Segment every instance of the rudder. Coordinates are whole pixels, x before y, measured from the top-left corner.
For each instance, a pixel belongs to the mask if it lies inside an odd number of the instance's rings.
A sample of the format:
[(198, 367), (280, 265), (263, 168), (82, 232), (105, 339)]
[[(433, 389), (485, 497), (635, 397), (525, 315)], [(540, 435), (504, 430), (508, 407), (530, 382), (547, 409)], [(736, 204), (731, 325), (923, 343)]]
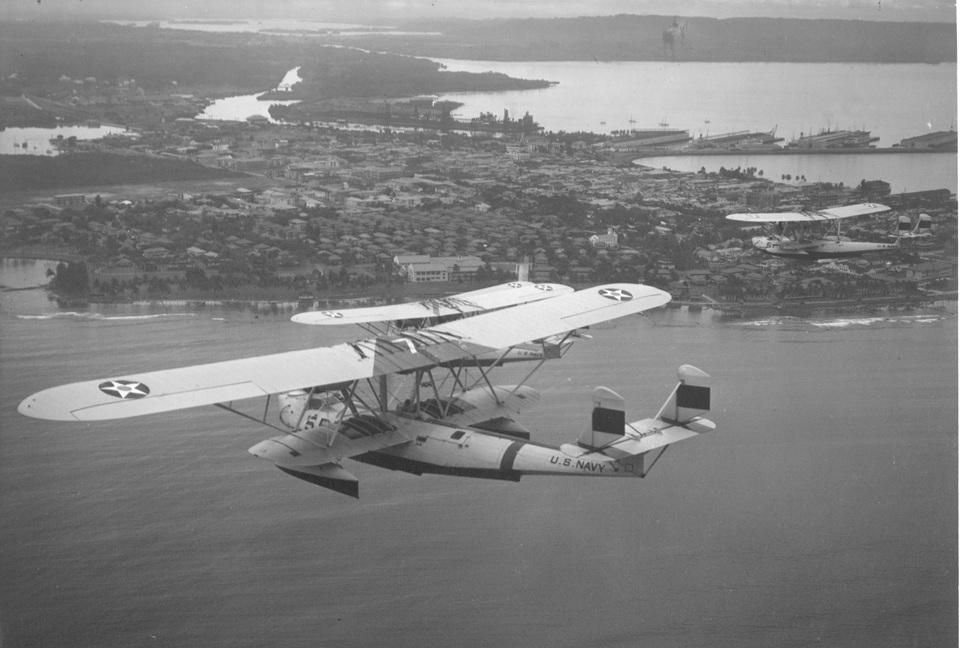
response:
[(709, 411), (711, 406), (711, 390), (709, 386), (709, 374), (691, 365), (682, 365), (678, 370), (678, 385), (662, 407), (659, 416), (669, 422), (682, 425)]
[(622, 438), (624, 434), (626, 420), (625, 416), (624, 399), (615, 392), (605, 387), (596, 387), (593, 393), (593, 404), (592, 419), (590, 429), (584, 431), (578, 440), (578, 444), (582, 447), (590, 449), (599, 449)]

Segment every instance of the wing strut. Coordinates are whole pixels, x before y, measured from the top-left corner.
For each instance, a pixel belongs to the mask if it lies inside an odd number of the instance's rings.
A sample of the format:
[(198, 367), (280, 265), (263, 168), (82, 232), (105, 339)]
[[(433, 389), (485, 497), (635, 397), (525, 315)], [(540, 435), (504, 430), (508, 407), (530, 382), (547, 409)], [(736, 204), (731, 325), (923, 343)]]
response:
[[(497, 393), (495, 389), (491, 383), (486, 372), (480, 364), (479, 360), (474, 356), (478, 369), (484, 381), (490, 389), (490, 392), (498, 406), (503, 404)], [(496, 361), (491, 365), (491, 369), (495, 368), (499, 366), (508, 353), (514, 348), (512, 346), (502, 350), (502, 351)]]
[[(264, 416), (262, 420), (233, 408), (231, 403), (227, 405), (220, 403), (213, 404), (217, 407), (270, 428), (286, 434), (288, 434), (289, 430), (267, 422), (266, 417), (266, 407), (264, 411)], [(267, 398), (269, 406), (270, 395)]]
[(448, 411), (449, 403), (444, 403), (444, 401), (441, 397), (435, 380), (432, 374), (432, 371), (428, 371), (430, 378), (430, 383), (437, 405), (437, 406), (442, 418), (445, 418)]
[(388, 375), (386, 374), (379, 377), (379, 404), (381, 412), (386, 412), (388, 404), (388, 384), (387, 386)]
[(307, 395), (307, 398), (298, 418), (298, 419), (294, 428), (295, 432), (299, 430), (303, 419), (307, 411), (309, 410), (310, 402), (317, 386), (313, 385), (310, 389)]
[[(517, 392), (549, 358), (546, 349), (546, 342), (543, 342), (544, 348), (544, 356), (536, 365), (515, 387), (511, 395), (516, 394)], [(563, 345), (568, 339), (574, 335), (575, 331), (570, 331), (564, 335), (557, 345), (558, 349), (560, 349), (562, 354)]]
[(668, 445), (663, 446), (659, 453), (652, 460), (649, 465), (645, 465), (646, 454), (640, 456), (640, 477), (646, 477), (652, 468), (662, 456), (670, 446)]
[(511, 395), (515, 395), (519, 390), (548, 359), (545, 357), (536, 364), (536, 365), (515, 387), (511, 394)]

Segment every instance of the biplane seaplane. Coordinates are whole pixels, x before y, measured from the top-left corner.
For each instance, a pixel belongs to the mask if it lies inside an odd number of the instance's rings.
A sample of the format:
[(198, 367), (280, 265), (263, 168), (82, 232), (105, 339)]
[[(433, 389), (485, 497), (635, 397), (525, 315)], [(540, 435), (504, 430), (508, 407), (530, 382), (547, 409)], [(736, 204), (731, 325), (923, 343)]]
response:
[[(896, 242), (889, 243), (853, 241), (841, 235), (841, 220), (849, 218), (882, 213), (891, 210), (886, 205), (863, 203), (818, 211), (773, 213), (738, 213), (727, 215), (728, 220), (746, 223), (761, 224), (774, 230), (763, 236), (754, 237), (751, 242), (755, 248), (769, 254), (780, 257), (810, 261), (822, 259), (850, 257), (865, 254), (899, 249), (902, 236), (902, 221), (898, 225)], [(920, 228), (922, 222), (918, 222), (916, 229)]]
[[(359, 498), (359, 480), (342, 466), (346, 459), (419, 475), (427, 473), (516, 481), (525, 475), (568, 475), (614, 477), (645, 477), (669, 445), (713, 430), (716, 425), (702, 416), (710, 409), (709, 375), (687, 364), (678, 369), (678, 383), (655, 416), (627, 423), (624, 399), (605, 386), (594, 389), (591, 420), (573, 442), (554, 447), (534, 441), (516, 419), (539, 401), (539, 394), (525, 383), (549, 357), (527, 358), (536, 365), (518, 384), (494, 385), (493, 372), (504, 363), (479, 361), (484, 357), (504, 358), (521, 345), (557, 338), (561, 347), (577, 330), (663, 306), (671, 299), (667, 292), (639, 284), (612, 284), (573, 292), (564, 286), (544, 291), (522, 282), (492, 292), (515, 292), (514, 305), (483, 312), (492, 302), (481, 296), (466, 317), (426, 327), (398, 329), (368, 339), (325, 347), (159, 371), (146, 371), (52, 387), (28, 397), (18, 407), (20, 414), (41, 419), (81, 422), (118, 419), (212, 405), (281, 433), (251, 446), (250, 453), (305, 481)], [(342, 312), (343, 317), (304, 314), (299, 320), (371, 318), (373, 314)], [(234, 401), (264, 399), (253, 414), (243, 411)], [(530, 290), (547, 295), (521, 304)], [(269, 413), (275, 395), (280, 402), (279, 415)], [(384, 312), (393, 320), (400, 311), (388, 306)]]

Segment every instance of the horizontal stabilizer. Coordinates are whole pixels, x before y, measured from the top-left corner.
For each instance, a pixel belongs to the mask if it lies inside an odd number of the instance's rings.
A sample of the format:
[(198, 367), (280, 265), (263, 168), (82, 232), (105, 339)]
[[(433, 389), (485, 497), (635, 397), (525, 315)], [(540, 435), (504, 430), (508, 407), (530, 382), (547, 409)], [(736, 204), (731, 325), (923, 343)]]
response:
[(350, 496), (359, 499), (359, 482), (357, 478), (337, 464), (327, 464), (318, 466), (305, 466), (295, 469), (277, 465), (280, 470), (290, 475), (318, 486), (330, 489)]
[(627, 437), (605, 449), (604, 454), (617, 458), (640, 455), (714, 430), (716, 426), (713, 422), (703, 418), (699, 418), (684, 425), (677, 425), (663, 419), (646, 419), (631, 423), (629, 427), (642, 433), (638, 435)]
[(927, 214), (921, 213), (918, 218), (916, 224), (911, 227), (911, 222), (908, 216), (901, 216), (897, 231), (897, 236), (901, 238), (905, 238), (909, 239), (926, 237), (932, 235), (932, 222), (931, 217)]

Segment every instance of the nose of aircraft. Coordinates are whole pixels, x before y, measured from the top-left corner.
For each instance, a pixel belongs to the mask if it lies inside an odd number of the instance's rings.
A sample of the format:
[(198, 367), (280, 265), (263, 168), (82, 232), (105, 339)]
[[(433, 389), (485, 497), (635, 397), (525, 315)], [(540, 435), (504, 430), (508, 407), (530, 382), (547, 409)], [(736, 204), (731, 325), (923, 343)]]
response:
[(254, 456), (271, 461), (279, 465), (293, 466), (317, 465), (329, 462), (336, 458), (336, 452), (330, 448), (333, 431), (328, 428), (315, 428), (307, 430), (302, 430), (294, 434), (274, 437), (263, 441), (249, 448), (248, 452)]
[(760, 236), (752, 237), (752, 245), (756, 248), (762, 249), (767, 247), (769, 243), (769, 237)]
[(290, 448), (272, 439), (267, 439), (256, 444), (248, 449), (248, 453), (256, 457), (275, 462), (281, 461), (286, 458), (289, 458)]

